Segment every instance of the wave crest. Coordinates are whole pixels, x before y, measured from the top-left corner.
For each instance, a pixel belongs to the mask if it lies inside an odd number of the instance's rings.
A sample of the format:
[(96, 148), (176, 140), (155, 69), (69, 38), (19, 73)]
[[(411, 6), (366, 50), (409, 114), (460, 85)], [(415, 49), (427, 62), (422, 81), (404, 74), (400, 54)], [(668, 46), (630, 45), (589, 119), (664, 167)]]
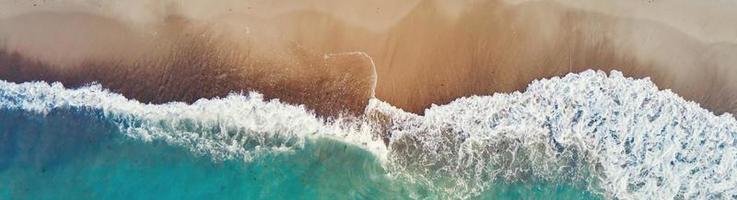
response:
[(185, 146), (197, 153), (207, 154), (218, 160), (225, 159), (242, 158), (249, 160), (262, 153), (286, 151), (301, 147), (306, 139), (312, 137), (326, 137), (335, 138), (370, 149), (374, 149), (378, 152), (382, 151), (383, 145), (374, 141), (365, 125), (349, 118), (342, 118), (327, 120), (319, 117), (302, 106), (287, 105), (277, 100), (266, 101), (261, 94), (253, 92), (248, 94), (232, 94), (224, 98), (201, 99), (191, 104), (176, 102), (164, 104), (144, 104), (134, 100), (127, 99), (121, 95), (109, 92), (98, 85), (92, 85), (76, 89), (66, 89), (59, 83), (48, 84), (44, 82), (36, 82), (17, 84), (0, 81), (0, 108), (5, 109), (19, 109), (39, 113), (47, 113), (56, 109), (83, 109), (95, 113), (117, 125), (122, 132), (133, 138), (147, 141), (162, 140), (172, 144)]

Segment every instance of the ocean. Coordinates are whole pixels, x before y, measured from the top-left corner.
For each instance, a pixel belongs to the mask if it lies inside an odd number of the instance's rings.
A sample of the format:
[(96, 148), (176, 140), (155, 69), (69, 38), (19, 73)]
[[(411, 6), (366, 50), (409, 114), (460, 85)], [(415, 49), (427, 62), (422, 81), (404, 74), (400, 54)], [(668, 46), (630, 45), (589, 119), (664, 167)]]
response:
[(37, 82), (15, 83), (0, 81), (0, 199), (651, 199), (737, 199), (737, 120), (729, 114), (717, 116), (667, 90), (660, 90), (650, 80), (629, 78), (615, 72), (590, 71), (534, 81), (522, 92), (460, 98), (446, 105), (437, 105), (427, 109), (422, 116), (406, 112), (378, 99), (371, 99), (364, 116), (319, 117), (303, 106), (286, 104), (276, 100), (266, 100), (257, 92), (235, 93), (223, 98), (203, 99), (193, 103), (144, 104), (107, 90), (96, 84), (78, 88), (67, 88), (58, 83)]

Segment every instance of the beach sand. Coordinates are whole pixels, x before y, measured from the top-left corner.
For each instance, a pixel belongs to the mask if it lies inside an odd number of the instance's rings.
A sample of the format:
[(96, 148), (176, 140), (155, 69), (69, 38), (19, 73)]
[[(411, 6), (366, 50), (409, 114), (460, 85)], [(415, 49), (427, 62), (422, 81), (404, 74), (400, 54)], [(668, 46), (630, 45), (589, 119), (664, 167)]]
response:
[[(432, 104), (445, 104), (459, 97), (523, 90), (531, 81), (588, 69), (619, 70), (631, 77), (650, 77), (661, 89), (668, 89), (717, 113), (737, 113), (737, 43), (725, 34), (718, 40), (667, 20), (658, 20), (657, 15), (646, 17), (631, 16), (550, 1), (527, 1), (510, 3), (505, 1), (372, 1), (336, 2), (328, 0), (301, 1), (297, 3), (286, 1), (261, 1), (208, 3), (193, 0), (189, 5), (171, 4), (152, 6), (151, 10), (126, 7), (104, 8), (116, 12), (52, 7), (44, 10), (35, 10), (18, 4), (17, 14), (0, 18), (0, 40), (5, 48), (0, 54), (0, 78), (16, 82), (35, 80), (58, 81), (75, 86), (96, 82), (126, 96), (146, 102), (193, 101), (198, 99), (225, 95), (233, 91), (256, 90), (269, 97), (296, 104), (303, 104), (321, 114), (334, 115), (346, 110), (348, 114), (361, 114), (368, 98), (376, 97), (403, 109), (420, 114)], [(130, 13), (149, 13), (138, 18), (129, 18)]]

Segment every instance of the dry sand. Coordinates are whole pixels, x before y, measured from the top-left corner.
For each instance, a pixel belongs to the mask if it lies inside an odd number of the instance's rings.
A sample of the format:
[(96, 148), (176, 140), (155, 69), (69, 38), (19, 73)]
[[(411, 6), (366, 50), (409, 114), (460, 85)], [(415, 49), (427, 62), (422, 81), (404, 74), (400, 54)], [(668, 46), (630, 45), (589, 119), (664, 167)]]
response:
[[(290, 103), (304, 104), (322, 114), (331, 115), (344, 111), (354, 114), (360, 113), (371, 95), (373, 60), (378, 77), (375, 96), (406, 110), (419, 113), (432, 104), (444, 104), (458, 97), (521, 90), (532, 80), (590, 69), (619, 70), (630, 76), (649, 77), (662, 88), (667, 88), (717, 113), (737, 111), (737, 34), (730, 38), (729, 19), (737, 14), (721, 13), (708, 26), (714, 35), (665, 14), (657, 14), (658, 7), (635, 14), (617, 10), (615, 3), (574, 6), (568, 1), (444, 1), (335, 1), (331, 0), (287, 1), (210, 1), (187, 0), (187, 4), (161, 3), (166, 1), (134, 0), (126, 3), (94, 6), (78, 2), (59, 1), (33, 6), (15, 2), (2, 2), (7, 15), (0, 15), (0, 37), (5, 47), (0, 57), (0, 78), (13, 81), (44, 80), (61, 81), (70, 85), (81, 85), (94, 81), (130, 97), (149, 102), (184, 101), (190, 102), (202, 97), (222, 96), (232, 91), (257, 90), (272, 98), (278, 98)], [(343, 52), (365, 52), (370, 58), (362, 54), (334, 54)]]

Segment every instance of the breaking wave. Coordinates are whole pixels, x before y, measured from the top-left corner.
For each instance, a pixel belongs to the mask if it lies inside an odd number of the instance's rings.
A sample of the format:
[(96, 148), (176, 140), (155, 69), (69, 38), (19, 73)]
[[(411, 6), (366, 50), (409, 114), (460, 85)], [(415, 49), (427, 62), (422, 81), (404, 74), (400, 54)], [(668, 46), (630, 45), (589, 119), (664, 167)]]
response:
[(314, 139), (325, 138), (353, 145), (372, 153), (395, 182), (423, 189), (410, 190), (410, 197), (469, 198), (489, 195), (501, 183), (565, 182), (609, 198), (637, 199), (650, 197), (675, 198), (737, 198), (737, 121), (729, 114), (717, 116), (667, 90), (661, 91), (649, 79), (632, 80), (615, 71), (608, 75), (603, 72), (586, 72), (532, 82), (525, 92), (461, 98), (449, 104), (426, 109), (424, 117), (405, 112), (377, 99), (371, 99), (363, 117), (320, 118), (302, 106), (288, 105), (275, 100), (267, 101), (258, 93), (232, 94), (224, 98), (203, 99), (193, 103), (144, 104), (105, 90), (96, 84), (76, 89), (68, 89), (57, 83), (34, 82), (18, 84), (0, 81), (0, 111), (24, 111), (43, 115), (61, 109), (76, 110), (112, 123), (125, 135), (135, 140), (162, 141), (172, 145), (184, 147), (200, 155), (208, 156), (217, 161), (241, 159), (245, 162), (251, 162), (265, 155), (278, 154), (298, 150)]
[[(639, 80), (624, 77), (616, 71), (609, 76), (602, 72), (587, 71), (582, 73), (533, 82), (525, 92), (461, 98), (449, 104), (428, 109), (425, 116), (396, 117), (390, 130), (392, 137), (389, 160), (395, 170), (420, 171), (419, 175), (413, 174), (408, 178), (422, 184), (437, 184), (446, 179), (444, 186), (474, 194), (481, 193), (494, 179), (517, 180), (542, 179), (554, 181), (581, 181), (591, 189), (601, 188), (605, 196), (629, 199), (641, 199), (650, 197), (699, 199), (737, 196), (737, 121), (729, 114), (717, 116), (693, 103), (684, 100), (670, 91), (661, 91), (647, 79)], [(402, 114), (388, 109), (386, 113)], [(448, 175), (443, 177), (434, 174)]]
[(364, 138), (369, 131), (359, 123), (347, 123), (348, 119), (325, 120), (317, 117), (302, 106), (294, 106), (281, 103), (277, 100), (265, 101), (262, 95), (254, 92), (247, 94), (233, 94), (221, 99), (202, 99), (192, 104), (177, 102), (158, 105), (141, 103), (110, 92), (97, 85), (92, 85), (76, 89), (67, 89), (58, 83), (48, 84), (44, 82), (36, 82), (16, 84), (0, 81), (0, 108), (5, 109), (17, 109), (44, 114), (57, 109), (70, 109), (87, 111), (92, 114), (113, 122), (127, 136), (145, 141), (160, 140), (187, 147), (197, 153), (207, 154), (218, 160), (240, 158), (247, 160), (251, 159), (259, 153), (286, 151), (304, 144), (305, 139), (311, 137), (339, 137), (343, 140), (359, 143), (368, 148), (383, 148), (384, 144), (370, 144), (372, 137)]

